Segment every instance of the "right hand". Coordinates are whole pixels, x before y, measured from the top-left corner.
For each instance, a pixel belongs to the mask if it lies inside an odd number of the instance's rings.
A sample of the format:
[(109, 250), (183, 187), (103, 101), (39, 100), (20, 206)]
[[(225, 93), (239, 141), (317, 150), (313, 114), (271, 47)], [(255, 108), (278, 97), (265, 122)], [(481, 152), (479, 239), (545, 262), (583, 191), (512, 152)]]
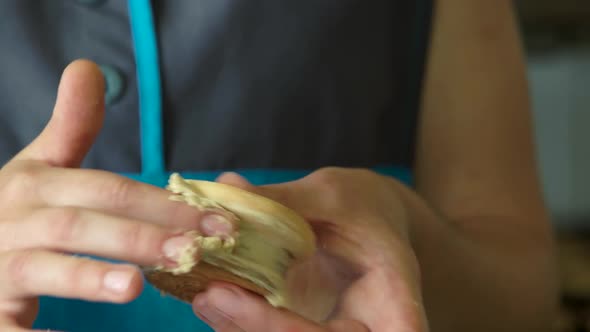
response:
[[(142, 277), (136, 265), (160, 265), (173, 266), (177, 250), (191, 241), (180, 234), (189, 229), (200, 229), (204, 234), (222, 231), (231, 231), (231, 227), (215, 218), (207, 218), (212, 214), (199, 211), (182, 203), (170, 201), (166, 190), (144, 184), (104, 171), (78, 169), (101, 128), (104, 114), (104, 81), (97, 66), (87, 61), (79, 60), (67, 67), (62, 77), (52, 118), (39, 136), (0, 170), (0, 331), (13, 332), (29, 331), (38, 312), (38, 296), (43, 295), (106, 302), (121, 303), (129, 301), (138, 296), (142, 288)], [(125, 261), (131, 264), (115, 264), (78, 257), (71, 254), (85, 254)]]

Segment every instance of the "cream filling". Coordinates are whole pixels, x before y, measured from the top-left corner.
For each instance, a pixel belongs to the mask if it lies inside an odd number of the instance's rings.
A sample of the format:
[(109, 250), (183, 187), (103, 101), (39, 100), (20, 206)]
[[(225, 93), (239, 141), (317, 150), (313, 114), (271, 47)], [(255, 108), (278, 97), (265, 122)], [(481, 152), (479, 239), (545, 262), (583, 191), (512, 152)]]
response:
[[(280, 230), (267, 224), (248, 223), (237, 221), (237, 231), (225, 239), (217, 236), (207, 237), (201, 235), (194, 230), (186, 234), (194, 239), (193, 244), (188, 246), (181, 251), (175, 268), (157, 268), (177, 275), (190, 272), (201, 261), (221, 268), (231, 273), (249, 281), (262, 288), (268, 290), (270, 294), (266, 298), (272, 306), (285, 306), (288, 301), (285, 286), (285, 277), (288, 267), (293, 260), (293, 255), (281, 245), (281, 239), (289, 235), (284, 230)], [(190, 205), (203, 210), (210, 209), (222, 210), (234, 216), (232, 212), (218, 203), (199, 195), (195, 188), (186, 182), (182, 178), (173, 176), (168, 188), (177, 195), (170, 196), (172, 200), (185, 202)]]

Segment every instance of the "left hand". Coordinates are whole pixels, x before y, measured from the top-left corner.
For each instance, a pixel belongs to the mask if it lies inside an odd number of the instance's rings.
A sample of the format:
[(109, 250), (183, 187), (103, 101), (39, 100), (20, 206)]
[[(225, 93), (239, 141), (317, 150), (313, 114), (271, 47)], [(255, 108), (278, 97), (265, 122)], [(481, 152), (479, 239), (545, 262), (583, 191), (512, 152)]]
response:
[(273, 308), (262, 298), (233, 285), (222, 283), (211, 285), (207, 291), (198, 295), (193, 302), (193, 308), (196, 314), (218, 332), (426, 332), (428, 327), (422, 303), (418, 263), (411, 246), (408, 217), (398, 189), (402, 184), (391, 178), (382, 176), (367, 170), (354, 170), (327, 168), (315, 172), (302, 179), (286, 183), (256, 187), (238, 175), (231, 173), (221, 176), (218, 181), (237, 186), (273, 199), (293, 209), (310, 222), (318, 238), (318, 250), (315, 256), (301, 268), (295, 271), (297, 283), (292, 290), (298, 297), (299, 306), (294, 312)]

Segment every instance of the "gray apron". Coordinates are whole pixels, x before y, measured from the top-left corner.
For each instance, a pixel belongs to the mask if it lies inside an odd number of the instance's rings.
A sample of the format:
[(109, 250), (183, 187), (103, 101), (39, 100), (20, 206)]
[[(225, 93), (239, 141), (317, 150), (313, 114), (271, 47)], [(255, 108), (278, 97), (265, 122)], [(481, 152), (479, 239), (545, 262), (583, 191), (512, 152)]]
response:
[[(60, 75), (66, 64), (78, 58), (88, 58), (100, 64), (107, 83), (107, 108), (104, 129), (82, 166), (118, 172), (139, 180), (161, 186), (170, 172), (180, 172), (191, 178), (212, 179), (223, 170), (239, 171), (254, 183), (271, 183), (294, 179), (323, 166), (366, 167), (410, 182), (421, 84), (432, 8), (431, 0), (148, 0), (2, 0), (0, 4), (0, 164), (4, 163), (33, 139), (42, 129), (50, 116)], [(35, 327), (75, 331), (210, 331), (191, 312), (190, 306), (162, 296), (147, 284), (140, 298), (127, 305), (96, 304), (70, 300), (42, 298), (41, 312)]]

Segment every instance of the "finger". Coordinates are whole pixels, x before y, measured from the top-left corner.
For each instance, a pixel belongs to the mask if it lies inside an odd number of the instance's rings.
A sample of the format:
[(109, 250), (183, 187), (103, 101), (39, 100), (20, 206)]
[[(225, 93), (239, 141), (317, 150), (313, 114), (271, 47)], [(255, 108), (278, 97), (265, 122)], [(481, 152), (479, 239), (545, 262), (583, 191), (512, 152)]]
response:
[(216, 309), (205, 308), (202, 312), (195, 312), (196, 315), (208, 325), (213, 328), (214, 328), (215, 332), (247, 332), (241, 328), (234, 323), (231, 318), (227, 316), (223, 313)]
[[(333, 315), (337, 318), (344, 317), (366, 322), (371, 331), (403, 331), (422, 332), (429, 331), (426, 315), (418, 282), (409, 275), (407, 268), (401, 266), (396, 269), (388, 268), (372, 270), (356, 281), (354, 285), (346, 290), (339, 302), (339, 306)], [(360, 305), (359, 299), (371, 299)]]
[[(356, 247), (350, 248), (349, 236), (333, 236), (339, 233), (346, 233), (343, 228), (335, 226), (333, 222), (342, 219), (340, 215), (336, 215), (335, 210), (330, 206), (326, 206), (323, 201), (318, 201), (316, 198), (319, 194), (313, 179), (305, 178), (298, 180), (277, 184), (258, 186), (252, 185), (248, 180), (236, 173), (228, 172), (218, 177), (217, 181), (226, 184), (232, 185), (271, 199), (284, 205), (295, 211), (310, 223), (322, 247), (327, 250), (333, 247), (339, 248), (339, 252), (335, 256), (350, 258), (358, 256)], [(341, 205), (338, 210), (342, 209)]]
[(18, 326), (14, 321), (7, 319), (0, 319), (0, 331), (5, 332), (38, 332), (36, 331), (31, 331), (30, 329), (26, 329)]
[(2, 242), (2, 247), (10, 249), (28, 249), (40, 247), (67, 252), (93, 255), (131, 262), (142, 265), (157, 265), (161, 264), (174, 265), (183, 249), (193, 244), (193, 239), (172, 230), (168, 230), (156, 225), (105, 214), (97, 211), (74, 208), (51, 208), (39, 209), (23, 219), (16, 219), (2, 223), (2, 232), (7, 234), (6, 240)]
[(5, 332), (59, 332), (56, 330), (49, 330), (45, 329), (41, 330), (32, 330), (18, 326), (18, 325), (14, 319), (0, 317), (0, 331)]
[(216, 180), (217, 182), (234, 186), (269, 198), (282, 203), (293, 203), (289, 205), (302, 205), (298, 203), (303, 195), (298, 193), (300, 190), (305, 189), (301, 184), (300, 180), (277, 184), (260, 186), (256, 186), (251, 183), (244, 177), (234, 172), (223, 172)]
[(307, 219), (312, 222), (319, 220), (330, 219), (331, 213), (336, 211), (327, 208), (324, 200), (317, 200), (318, 196), (323, 197), (322, 193), (318, 191), (320, 188), (309, 185), (303, 178), (299, 180), (291, 181), (282, 183), (259, 186), (255, 188), (255, 192), (263, 196), (267, 197), (284, 205), (297, 212)]
[(215, 218), (205, 218), (213, 214), (220, 217), (228, 215), (214, 209), (200, 210), (185, 203), (170, 200), (171, 193), (166, 190), (103, 171), (73, 169), (65, 171), (54, 169), (45, 172), (38, 181), (44, 184), (36, 191), (42, 201), (51, 206), (71, 206), (99, 210), (129, 218), (177, 228), (195, 229), (202, 223), (216, 222)]
[(66, 298), (119, 303), (127, 302), (138, 296), (142, 288), (142, 278), (138, 269), (132, 266), (111, 264), (78, 257), (70, 256), (39, 250), (8, 251), (0, 255), (0, 296), (4, 299), (18, 299), (44, 295)]
[(217, 182), (234, 186), (244, 190), (255, 192), (257, 188), (252, 184), (244, 177), (234, 172), (223, 172), (218, 178), (217, 176), (216, 182)]
[(44, 130), (32, 143), (16, 156), (14, 160), (23, 160), (23, 159), (44, 161), (55, 166), (72, 167), (79, 166), (95, 139), (102, 125), (104, 114), (104, 81), (99, 68), (94, 64), (85, 60), (78, 60), (69, 65), (63, 73), (58, 90), (56, 103), (52, 117)]
[(6, 300), (0, 300), (0, 313), (5, 316), (13, 318), (16, 325), (21, 326), (27, 327), (33, 325), (34, 322), (39, 311), (39, 302), (38, 298), (28, 298), (30, 299)]
[(14, 319), (7, 318), (2, 316), (0, 316), (0, 331), (17, 332), (30, 332), (30, 331), (19, 327)]
[(314, 189), (305, 182), (304, 179), (277, 184), (259, 186), (255, 186), (246, 179), (237, 173), (231, 172), (225, 172), (219, 176), (215, 181), (230, 185), (264, 196), (280, 203), (300, 213), (317, 217), (319, 213), (324, 211), (313, 207), (318, 205), (316, 200), (311, 197), (316, 197), (318, 193), (313, 191)]
[[(197, 296), (193, 303), (193, 310), (206, 321), (218, 332), (230, 332), (242, 330), (246, 332), (291, 332), (295, 331), (308, 332), (369, 332), (361, 323), (351, 321), (346, 324), (335, 323), (324, 327), (304, 319), (288, 311), (276, 309), (263, 299), (253, 295), (235, 286), (234, 285), (213, 285), (204, 293)], [(338, 326), (338, 331), (332, 328)]]
[(1, 322), (0, 325), (0, 330), (6, 332), (31, 332), (31, 330), (27, 329), (21, 328), (13, 324), (9, 325), (8, 324), (4, 325), (3, 326)]

